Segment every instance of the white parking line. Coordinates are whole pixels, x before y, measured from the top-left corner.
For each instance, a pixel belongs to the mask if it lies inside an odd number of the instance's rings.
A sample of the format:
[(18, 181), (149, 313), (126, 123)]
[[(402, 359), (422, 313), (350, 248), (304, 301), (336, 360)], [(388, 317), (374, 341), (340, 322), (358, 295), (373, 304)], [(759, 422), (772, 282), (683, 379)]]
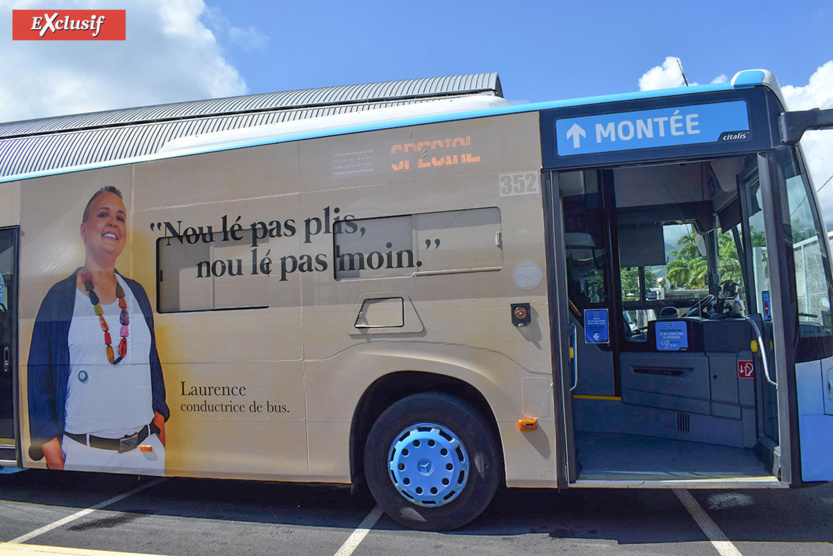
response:
[(383, 512), (379, 506), (376, 506), (364, 519), (338, 550), (334, 556), (350, 556), (355, 550), (373, 527), (381, 516)]
[(8, 543), (23, 543), (52, 530), (90, 514), (97, 510), (107, 507), (137, 493), (141, 492), (158, 484), (165, 479), (160, 478), (109, 499), (83, 510), (35, 530), (31, 532), (8, 541)]
[(678, 498), (688, 511), (697, 523), (701, 529), (721, 556), (742, 556), (739, 551), (722, 531), (709, 516), (688, 490), (675, 489), (674, 492)]

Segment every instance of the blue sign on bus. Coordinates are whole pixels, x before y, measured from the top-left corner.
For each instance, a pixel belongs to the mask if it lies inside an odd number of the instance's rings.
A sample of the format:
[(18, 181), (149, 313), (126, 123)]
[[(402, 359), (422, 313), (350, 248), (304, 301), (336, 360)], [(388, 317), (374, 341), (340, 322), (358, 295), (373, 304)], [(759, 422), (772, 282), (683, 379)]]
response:
[(586, 310), (584, 314), (585, 342), (590, 344), (609, 343), (608, 309), (594, 309), (592, 310)]
[(556, 120), (557, 152), (559, 156), (566, 156), (660, 147), (720, 142), (737, 142), (752, 139), (746, 101), (732, 101), (717, 103), (672, 107), (659, 109), (596, 115)]
[(656, 338), (656, 349), (659, 351), (682, 351), (688, 349), (688, 340), (687, 325), (685, 321), (658, 321), (655, 326)]
[(769, 291), (762, 291), (761, 296), (762, 300), (762, 304), (763, 320), (768, 321), (772, 321), (771, 304), (771, 297)]

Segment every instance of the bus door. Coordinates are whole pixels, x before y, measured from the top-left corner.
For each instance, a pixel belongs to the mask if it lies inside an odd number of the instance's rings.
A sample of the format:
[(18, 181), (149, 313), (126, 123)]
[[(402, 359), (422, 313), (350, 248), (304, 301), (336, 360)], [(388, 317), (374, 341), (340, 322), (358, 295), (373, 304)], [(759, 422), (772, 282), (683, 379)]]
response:
[(17, 228), (2, 228), (0, 232), (0, 464), (16, 464), (17, 459), (16, 450), (15, 390), (16, 384), (17, 312), (17, 256), (18, 234)]
[[(608, 265), (609, 245), (603, 199), (599, 186), (601, 172), (587, 172), (554, 173), (547, 176), (555, 200), (552, 211), (554, 264), (550, 265), (557, 275), (551, 281), (559, 286), (555, 292), (557, 301), (551, 305), (556, 308), (557, 322), (550, 328), (561, 337), (553, 345), (563, 347), (554, 358), (554, 369), (560, 369), (561, 375), (554, 378), (560, 386), (562, 406), (564, 459), (562, 476), (570, 483), (576, 482), (578, 472), (578, 462), (575, 456), (574, 392), (579, 384), (579, 380), (592, 380), (586, 369), (595, 369), (594, 373), (607, 378), (604, 385), (597, 385), (596, 393), (600, 396), (615, 396), (615, 391), (609, 378), (613, 376), (613, 355), (610, 349), (609, 327), (602, 325), (593, 330), (586, 330), (582, 321), (584, 310), (592, 310), (600, 322), (609, 314), (611, 301), (605, 286)], [(598, 338), (587, 339), (587, 334), (600, 334)], [(563, 247), (565, 256), (557, 256)]]
[[(768, 261), (762, 196), (759, 169), (756, 162), (745, 168), (739, 176), (739, 199), (743, 214), (749, 215), (736, 227), (735, 234), (739, 231), (740, 240), (743, 244), (739, 251), (746, 254), (744, 268), (749, 269), (746, 279), (753, 289), (748, 304), (748, 309), (756, 323), (765, 345), (773, 348), (775, 341), (772, 313), (772, 289)], [(758, 400), (761, 408), (758, 414), (758, 434), (761, 445), (766, 446), (775, 454), (779, 452), (779, 435), (778, 392), (776, 378), (774, 374), (775, 363), (772, 350), (767, 350), (767, 369), (770, 373), (763, 373)], [(773, 460), (773, 466), (780, 466), (779, 462)]]
[(561, 364), (555, 366), (562, 392), (567, 482), (580, 486), (597, 486), (611, 483), (657, 486), (708, 481), (741, 486), (779, 483), (781, 440), (784, 435), (773, 377), (764, 372), (762, 350), (769, 355), (772, 344), (759, 336), (773, 334), (764, 308), (766, 264), (755, 266), (755, 257), (765, 259), (766, 244), (756, 219), (749, 220), (758, 193), (756, 156), (748, 155), (707, 160), (612, 168), (591, 168), (554, 173), (550, 181), (554, 194), (554, 253), (558, 287), (566, 299), (558, 327)]

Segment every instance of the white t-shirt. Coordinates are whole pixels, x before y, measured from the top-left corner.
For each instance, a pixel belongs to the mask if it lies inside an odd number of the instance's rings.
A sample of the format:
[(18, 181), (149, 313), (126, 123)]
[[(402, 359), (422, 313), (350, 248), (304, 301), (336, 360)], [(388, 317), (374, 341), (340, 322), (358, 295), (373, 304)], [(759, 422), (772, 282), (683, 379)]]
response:
[[(137, 432), (153, 418), (151, 373), (149, 362), (151, 343), (150, 331), (133, 293), (123, 279), (116, 275), (123, 289), (130, 319), (126, 358), (114, 366), (107, 359), (103, 330), (89, 298), (76, 289), (75, 303), (68, 338), (70, 358), (70, 372), (67, 389), (65, 430), (70, 433), (94, 435), (107, 438), (120, 438)], [(102, 306), (111, 337), (111, 344), (117, 359), (121, 326), (119, 319), (120, 310), (117, 299), (113, 304)]]

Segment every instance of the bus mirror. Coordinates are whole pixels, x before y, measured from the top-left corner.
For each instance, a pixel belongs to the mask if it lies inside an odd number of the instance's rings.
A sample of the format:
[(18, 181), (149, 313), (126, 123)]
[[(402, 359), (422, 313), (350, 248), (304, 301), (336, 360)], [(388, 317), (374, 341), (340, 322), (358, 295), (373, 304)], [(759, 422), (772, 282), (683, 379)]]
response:
[(620, 267), (625, 268), (639, 267), (665, 264), (666, 258), (663, 230), (662, 225), (648, 225), (644, 226), (619, 226), (618, 233)]
[(808, 130), (816, 130), (833, 128), (833, 109), (828, 109), (822, 110), (817, 108), (804, 111), (784, 112), (779, 117), (779, 125), (782, 143), (792, 145), (797, 143), (801, 138), (804, 132)]

